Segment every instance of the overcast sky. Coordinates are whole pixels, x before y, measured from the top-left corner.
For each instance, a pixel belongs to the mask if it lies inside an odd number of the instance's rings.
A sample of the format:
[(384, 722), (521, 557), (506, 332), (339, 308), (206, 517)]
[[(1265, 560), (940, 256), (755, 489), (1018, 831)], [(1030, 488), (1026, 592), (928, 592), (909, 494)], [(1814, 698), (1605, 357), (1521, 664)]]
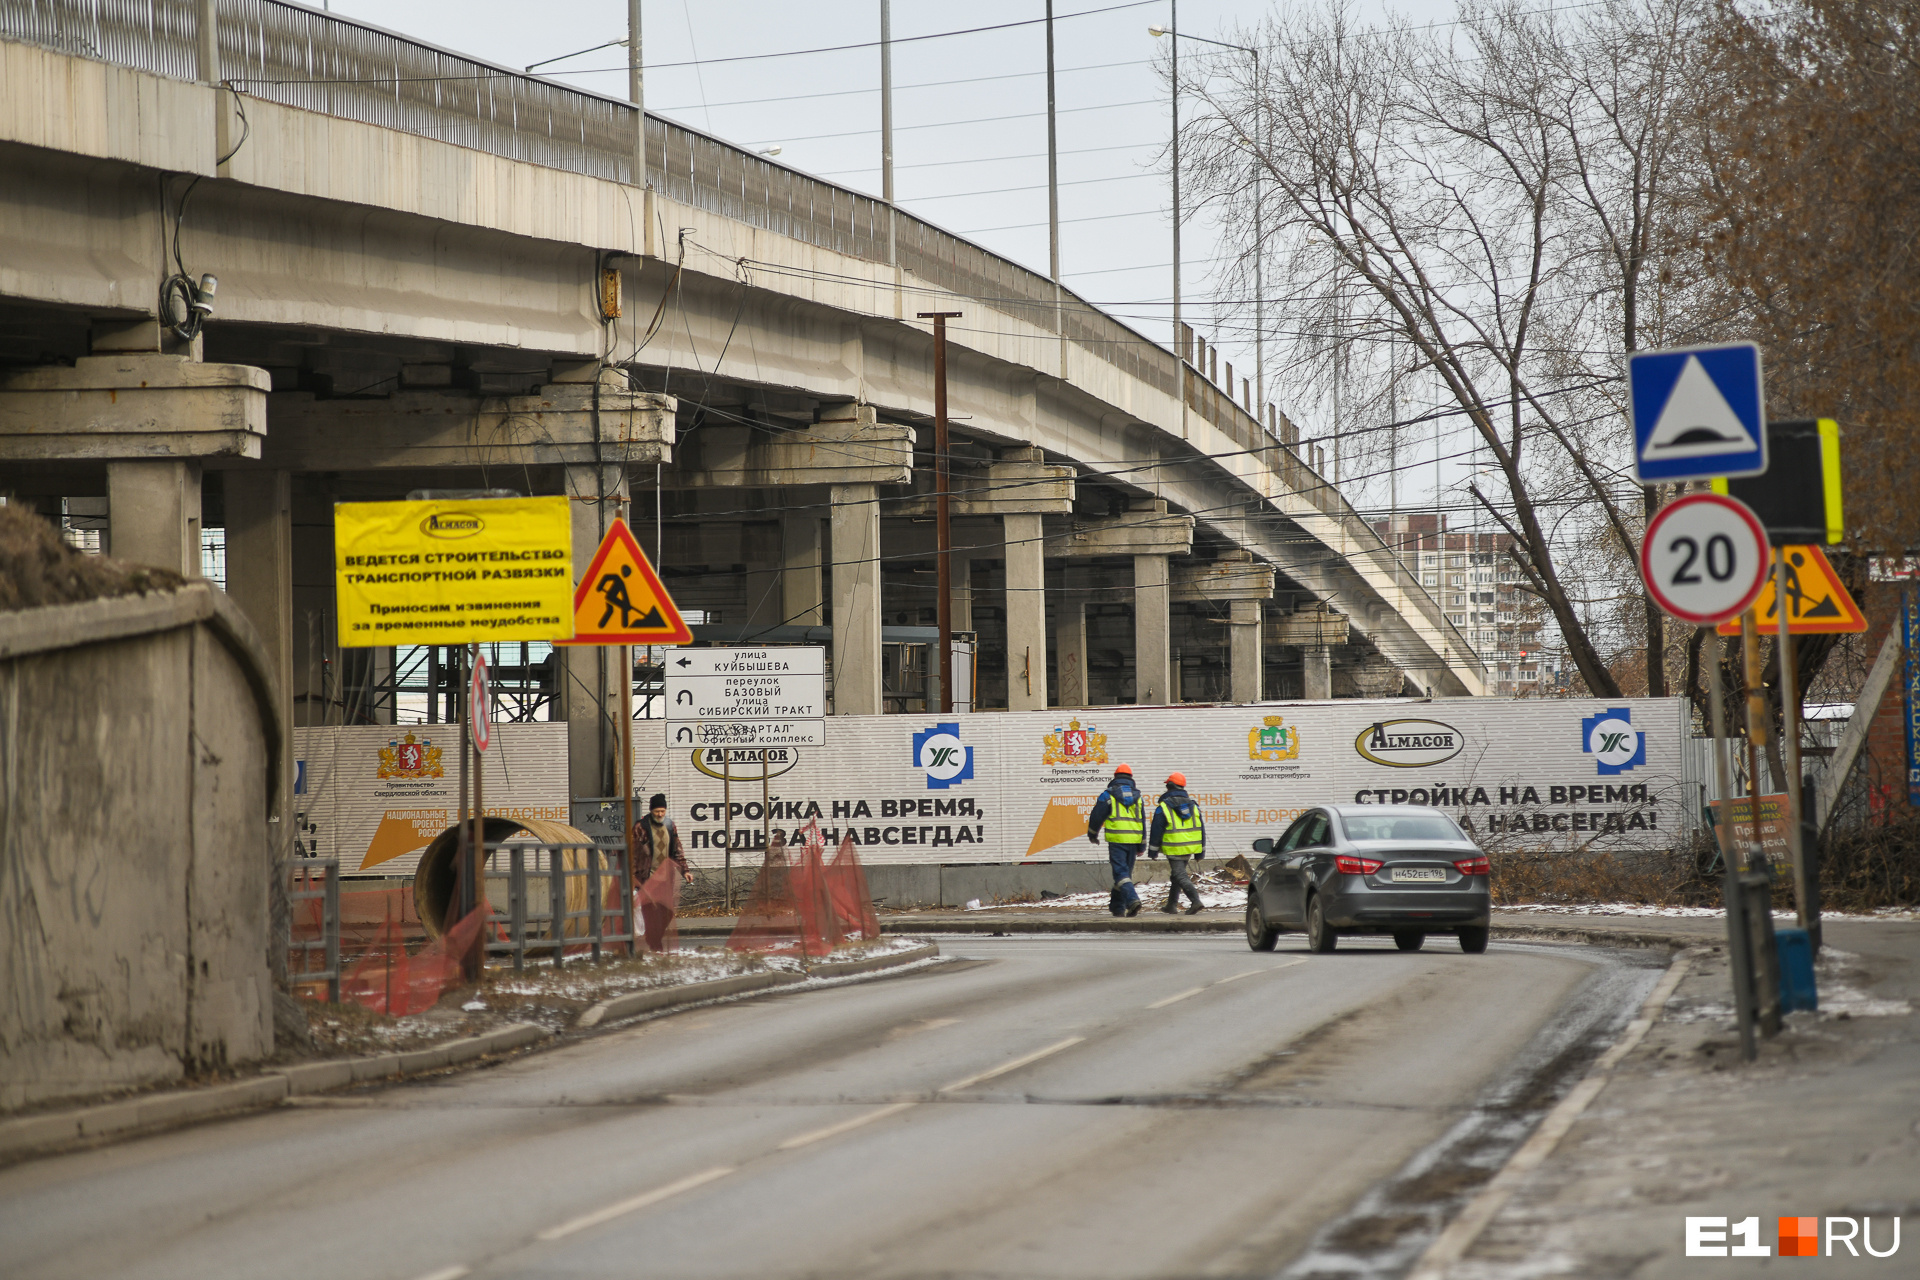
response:
[[(1043, 18), (1045, 0), (975, 0), (967, 4), (892, 0), (896, 197), (904, 209), (1044, 274), (1047, 269), (1045, 25), (1037, 24), (929, 39), (916, 37)], [(644, 39), (648, 110), (753, 149), (781, 146), (780, 161), (871, 193), (880, 192), (878, 0), (646, 0)], [(1064, 283), (1160, 343), (1170, 332), (1170, 194), (1161, 162), (1170, 126), (1168, 99), (1153, 60), (1160, 46), (1147, 27), (1170, 25), (1168, 0), (1054, 0)], [(495, 62), (520, 67), (625, 36), (626, 0), (330, 0), (334, 11)], [(1185, 315), (1196, 328), (1209, 333), (1214, 241), (1209, 213), (1188, 222), (1183, 243)], [(1182, 32), (1219, 38), (1256, 25), (1276, 7), (1265, 0), (1180, 0)], [(539, 73), (625, 98), (625, 51), (614, 47), (543, 67)], [(1364, 19), (1393, 10), (1421, 23), (1451, 17), (1452, 0), (1367, 0), (1352, 7)], [(1283, 372), (1270, 380), (1269, 398), (1300, 419), (1314, 415), (1289, 402)], [(1223, 339), (1222, 354), (1250, 374), (1252, 349)], [(868, 46), (831, 53), (798, 53), (843, 44)]]

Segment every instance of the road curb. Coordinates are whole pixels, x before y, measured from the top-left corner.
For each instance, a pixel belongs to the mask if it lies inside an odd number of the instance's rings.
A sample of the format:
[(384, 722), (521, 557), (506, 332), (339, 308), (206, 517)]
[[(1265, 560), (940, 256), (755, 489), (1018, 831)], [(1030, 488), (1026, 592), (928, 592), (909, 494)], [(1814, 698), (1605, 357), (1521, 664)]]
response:
[[(1031, 916), (999, 916), (985, 911), (971, 918), (909, 917), (881, 921), (882, 934), (893, 936), (917, 936), (943, 934), (1071, 933), (1110, 932), (1240, 932), (1244, 926), (1240, 916), (1147, 918), (1148, 912), (1137, 918), (1092, 917), (1088, 918), (1035, 918)], [(681, 921), (681, 937), (721, 937), (731, 933), (732, 926), (704, 928)]]
[(923, 961), (939, 954), (936, 944), (929, 943), (919, 948), (865, 959), (813, 965), (807, 973), (781, 972), (758, 973), (629, 993), (591, 1006), (574, 1019), (573, 1029), (581, 1030), (651, 1012), (799, 984), (815, 979), (830, 979), (881, 971)]
[(1491, 928), (1491, 936), (1512, 941), (1532, 939), (1583, 943), (1587, 945), (1681, 950), (1722, 945), (1725, 938), (1704, 932), (1683, 933), (1649, 930), (1615, 926), (1548, 923), (1534, 924), (1496, 919)]
[(252, 1079), (214, 1087), (144, 1095), (105, 1104), (0, 1121), (0, 1160), (11, 1160), (26, 1154), (42, 1154), (77, 1143), (110, 1136), (126, 1137), (187, 1122), (269, 1106), (288, 1097), (317, 1092), (361, 1081), (417, 1074), (521, 1047), (552, 1034), (536, 1024), (523, 1023), (421, 1050), (303, 1064), (269, 1070)]

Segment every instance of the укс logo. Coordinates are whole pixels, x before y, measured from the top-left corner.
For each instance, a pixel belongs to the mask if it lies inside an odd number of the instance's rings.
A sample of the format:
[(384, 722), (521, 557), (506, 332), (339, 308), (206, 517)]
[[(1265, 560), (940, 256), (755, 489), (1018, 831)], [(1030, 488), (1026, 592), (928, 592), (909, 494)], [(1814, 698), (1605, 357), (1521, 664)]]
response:
[(972, 749), (960, 740), (958, 722), (947, 722), (913, 734), (912, 743), (916, 764), (926, 772), (928, 789), (943, 789), (974, 777)]
[(1599, 775), (1615, 775), (1646, 763), (1645, 736), (1630, 723), (1631, 708), (1607, 708), (1582, 720), (1582, 750), (1597, 757), (1597, 771)]
[(1464, 735), (1450, 724), (1422, 719), (1398, 719), (1373, 723), (1357, 735), (1354, 746), (1361, 756), (1373, 763), (1398, 768), (1424, 767), (1443, 763), (1458, 755), (1464, 746)]
[(419, 527), (423, 534), (440, 539), (455, 539), (473, 536), (484, 530), (485, 522), (481, 517), (467, 512), (438, 512), (424, 517)]

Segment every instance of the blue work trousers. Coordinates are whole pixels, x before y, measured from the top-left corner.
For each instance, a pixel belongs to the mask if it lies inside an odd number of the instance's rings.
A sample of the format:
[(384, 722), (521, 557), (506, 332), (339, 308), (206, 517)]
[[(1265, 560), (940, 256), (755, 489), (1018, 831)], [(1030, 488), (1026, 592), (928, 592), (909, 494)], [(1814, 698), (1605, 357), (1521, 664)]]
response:
[(1131, 906), (1140, 900), (1132, 879), (1135, 864), (1143, 845), (1110, 843), (1107, 847), (1114, 884), (1110, 894), (1110, 913), (1116, 916), (1123, 916)]

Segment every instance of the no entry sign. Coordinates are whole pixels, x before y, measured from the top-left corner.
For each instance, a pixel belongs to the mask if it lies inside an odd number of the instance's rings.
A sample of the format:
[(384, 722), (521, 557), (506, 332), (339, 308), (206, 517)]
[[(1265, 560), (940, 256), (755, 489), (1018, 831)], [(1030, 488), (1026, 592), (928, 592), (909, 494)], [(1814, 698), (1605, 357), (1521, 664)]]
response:
[(1714, 625), (1741, 614), (1755, 602), (1768, 577), (1770, 554), (1766, 535), (1757, 517), (1744, 503), (1727, 496), (1709, 493), (1687, 495), (1663, 507), (1650, 521), (1641, 550), (1641, 571), (1648, 591), (1661, 608), (1678, 619), (1696, 625)]

